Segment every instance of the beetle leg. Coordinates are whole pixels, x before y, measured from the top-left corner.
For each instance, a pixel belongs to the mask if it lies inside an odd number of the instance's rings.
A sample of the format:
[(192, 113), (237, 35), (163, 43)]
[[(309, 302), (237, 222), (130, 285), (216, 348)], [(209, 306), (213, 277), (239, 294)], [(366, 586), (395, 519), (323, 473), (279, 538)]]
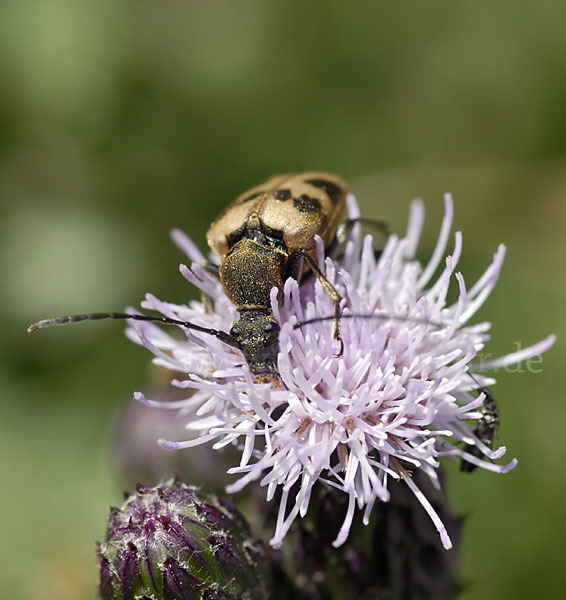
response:
[(290, 277), (294, 279), (299, 282), (305, 279), (302, 276), (303, 254), (300, 252), (295, 251), (290, 254), (285, 267), (285, 279)]
[(336, 357), (340, 357), (343, 353), (344, 349), (344, 344), (340, 334), (341, 328), (341, 309), (340, 305), (342, 297), (324, 275), (316, 263), (304, 249), (298, 248), (296, 251), (307, 263), (322, 285), (325, 291), (334, 303), (334, 310), (333, 329), (332, 333), (333, 339), (340, 343), (340, 349)]
[(347, 219), (342, 222), (337, 231), (335, 238), (332, 243), (331, 247), (337, 243), (342, 244), (347, 240), (355, 224), (359, 223), (373, 228), (387, 238), (390, 234), (389, 226), (386, 222), (375, 219), (359, 217), (354, 219)]
[[(385, 222), (373, 219), (361, 218), (347, 219), (342, 222), (337, 231), (332, 241), (326, 250), (326, 254), (339, 261), (343, 256), (345, 244), (349, 237), (354, 226), (358, 223), (371, 227), (382, 234), (385, 240), (389, 236), (390, 232), (388, 225)], [(374, 249), (374, 254), (377, 261), (383, 251), (379, 249)]]
[[(201, 264), (202, 269), (209, 275), (215, 279), (219, 281), (219, 266), (208, 261)], [(214, 310), (212, 299), (205, 292), (201, 291), (201, 302), (204, 308), (206, 314), (213, 314)]]
[(213, 308), (212, 300), (209, 295), (208, 295), (203, 291), (201, 291), (201, 303), (203, 306), (204, 310), (206, 314), (213, 314), (214, 312), (214, 306)]
[(213, 263), (206, 261), (200, 265), (203, 270), (212, 277), (217, 280), (219, 280), (219, 267)]

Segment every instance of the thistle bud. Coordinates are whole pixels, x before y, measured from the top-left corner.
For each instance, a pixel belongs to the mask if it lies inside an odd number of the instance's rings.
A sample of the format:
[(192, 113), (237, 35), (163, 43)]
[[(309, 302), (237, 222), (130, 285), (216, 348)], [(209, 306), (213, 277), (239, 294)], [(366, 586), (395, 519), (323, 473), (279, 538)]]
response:
[(269, 565), (263, 548), (259, 542), (251, 538), (247, 524), (242, 516), (230, 502), (187, 485), (176, 477), (156, 486), (138, 486), (135, 493), (127, 497), (121, 508), (111, 508), (105, 541), (97, 546), (100, 563), (100, 595), (103, 600), (131, 600), (143, 598), (149, 600), (214, 600), (260, 600), (268, 597)]

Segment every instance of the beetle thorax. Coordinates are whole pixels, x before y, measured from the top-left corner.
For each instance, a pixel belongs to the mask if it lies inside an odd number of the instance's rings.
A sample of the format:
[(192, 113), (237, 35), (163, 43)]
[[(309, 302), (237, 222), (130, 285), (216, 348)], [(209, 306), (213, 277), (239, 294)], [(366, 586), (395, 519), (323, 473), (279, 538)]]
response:
[(239, 311), (257, 308), (271, 309), (270, 291), (274, 287), (281, 288), (284, 282), (284, 276), (288, 255), (284, 252), (264, 245), (253, 239), (245, 237), (236, 243), (231, 249), (227, 255), (223, 257), (219, 266), (219, 274), (222, 285), (228, 297)]

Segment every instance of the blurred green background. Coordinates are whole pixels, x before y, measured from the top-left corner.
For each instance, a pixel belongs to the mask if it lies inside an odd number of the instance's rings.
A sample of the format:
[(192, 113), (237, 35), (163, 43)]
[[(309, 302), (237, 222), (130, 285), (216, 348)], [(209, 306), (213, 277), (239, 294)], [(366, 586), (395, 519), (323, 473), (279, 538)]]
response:
[[(126, 341), (119, 323), (84, 324), (26, 336), (25, 326), (38, 318), (135, 306), (147, 291), (178, 303), (197, 296), (176, 270), (183, 257), (168, 239), (169, 228), (183, 228), (204, 250), (206, 226), (231, 198), (269, 175), (290, 170), (320, 169), (340, 173), (350, 181), (366, 215), (389, 221), (393, 231), (404, 232), (410, 200), (418, 196), (426, 201), (427, 221), (420, 256), (427, 259), (437, 235), (445, 190), (456, 196), (456, 227), (464, 232), (463, 272), (470, 284), (486, 266), (500, 241), (509, 247), (501, 282), (477, 318), (494, 321), (494, 338), (487, 351), (498, 355), (535, 342), (553, 331), (564, 338), (566, 194), (566, 3), (541, 0), (376, 2), (219, 0), (213, 2), (89, 0), (3, 0), (0, 6), (0, 363), (1, 427), (0, 593), (5, 599), (93, 599), (97, 583), (94, 541), (103, 537), (108, 505), (119, 503), (126, 481), (116, 475), (111, 455), (115, 412), (159, 376), (150, 369), (147, 352)], [(563, 442), (566, 407), (559, 368), (566, 356), (559, 344), (545, 356), (541, 373), (499, 373), (495, 394), (503, 414), (499, 440), (520, 463), (507, 477), (479, 471), (467, 477), (450, 468), (449, 490), (457, 511), (468, 515), (462, 552), (463, 599), (556, 598), (563, 572), (565, 469)]]

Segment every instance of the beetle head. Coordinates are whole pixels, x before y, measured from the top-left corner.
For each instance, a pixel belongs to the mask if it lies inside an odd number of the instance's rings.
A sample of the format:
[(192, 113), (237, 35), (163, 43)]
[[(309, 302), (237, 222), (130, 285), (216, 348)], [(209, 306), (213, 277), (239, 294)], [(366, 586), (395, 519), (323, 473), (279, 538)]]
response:
[(280, 327), (278, 322), (269, 311), (259, 310), (242, 311), (239, 320), (235, 321), (231, 329), (230, 334), (239, 344), (252, 373), (258, 381), (266, 381), (278, 379), (277, 358), (279, 350), (279, 337)]

